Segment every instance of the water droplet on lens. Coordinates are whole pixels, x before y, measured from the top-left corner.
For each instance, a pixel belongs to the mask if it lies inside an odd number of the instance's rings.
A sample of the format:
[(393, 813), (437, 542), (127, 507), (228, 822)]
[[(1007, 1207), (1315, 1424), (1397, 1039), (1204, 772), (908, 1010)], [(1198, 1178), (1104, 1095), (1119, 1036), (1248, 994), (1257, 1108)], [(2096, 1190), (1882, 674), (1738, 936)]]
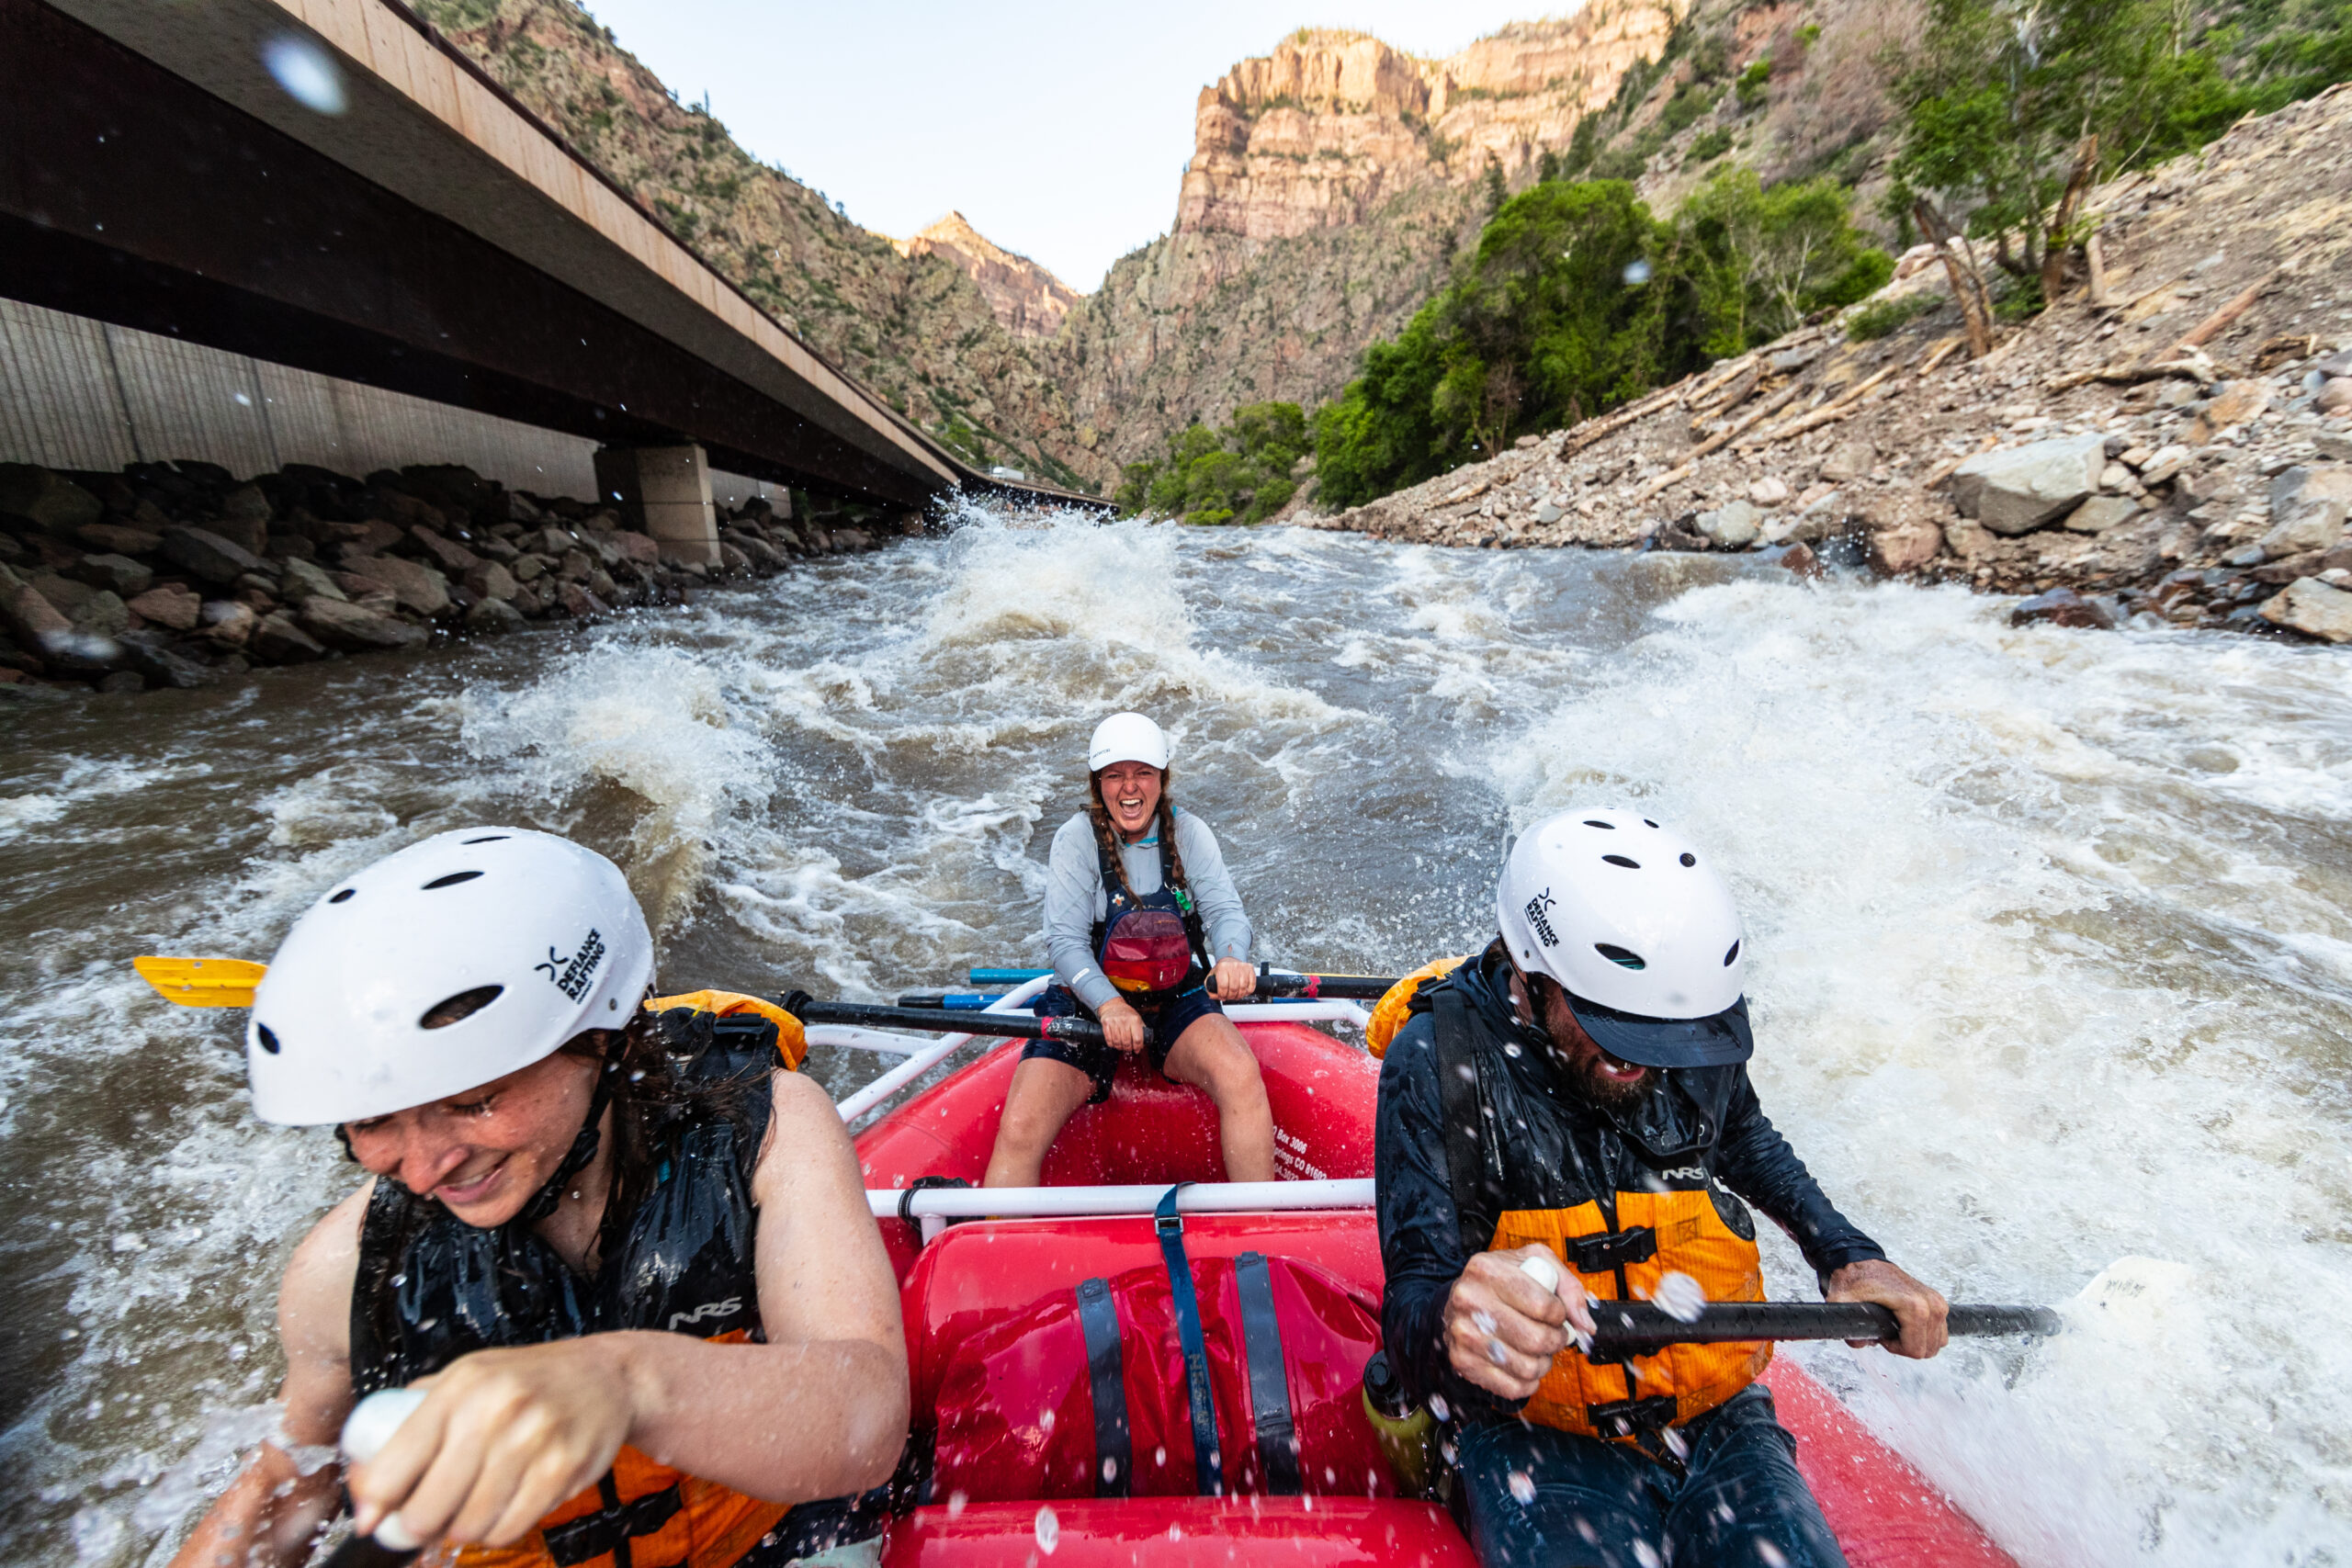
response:
[(1522, 1471), (1514, 1470), (1509, 1473), (1508, 1485), (1511, 1497), (1522, 1506), (1531, 1506), (1536, 1497), (1536, 1489), (1531, 1478)]
[(1040, 1551), (1050, 1556), (1057, 1549), (1059, 1539), (1058, 1518), (1050, 1506), (1044, 1506), (1039, 1508), (1035, 1520), (1035, 1537)]
[(964, 1511), (968, 1502), (968, 1495), (959, 1489), (951, 1493), (946, 1503), (946, 1509), (949, 1518), (956, 1517)]

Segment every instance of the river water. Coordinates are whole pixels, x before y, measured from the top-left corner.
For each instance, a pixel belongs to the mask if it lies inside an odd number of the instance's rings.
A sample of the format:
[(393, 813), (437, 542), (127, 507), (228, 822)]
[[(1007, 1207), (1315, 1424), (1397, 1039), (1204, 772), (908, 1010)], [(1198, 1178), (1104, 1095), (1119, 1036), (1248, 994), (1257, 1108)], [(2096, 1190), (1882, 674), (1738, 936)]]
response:
[[(272, 673), (236, 689), (115, 698), (0, 720), (0, 1561), (116, 1564), (156, 1561), (270, 1416), (275, 1285), (291, 1243), (353, 1180), (326, 1132), (264, 1129), (245, 1111), (234, 1014), (168, 1009), (126, 966), (141, 951), (267, 956), (292, 917), (334, 880), (421, 835), (462, 824), (518, 823), (579, 836), (624, 863), (659, 927), (664, 982), (865, 997), (957, 980), (967, 964), (1036, 964), (1043, 852), (1078, 796), (1084, 739), (1103, 712), (1141, 707), (1176, 735), (1175, 793), (1218, 830), (1267, 954), (1295, 964), (1392, 971), (1486, 939), (1493, 869), (1512, 829), (1570, 804), (1636, 804), (1714, 847), (1749, 921), (1762, 1099), (1835, 1197), (1904, 1264), (1958, 1299), (2068, 1303), (2071, 1332), (2037, 1348), (1966, 1348), (1923, 1368), (1828, 1347), (1805, 1359), (2029, 1566), (2352, 1563), (2352, 656), (2233, 637), (2009, 629), (1999, 604), (1954, 591), (1829, 582), (1699, 558), (1440, 551), (1314, 533), (1002, 524), (977, 515), (960, 531), (587, 630)], [(838, 1097), (888, 1062), (820, 1052), (812, 1066)], [(1806, 1292), (1802, 1263), (1767, 1227), (1774, 1294)]]

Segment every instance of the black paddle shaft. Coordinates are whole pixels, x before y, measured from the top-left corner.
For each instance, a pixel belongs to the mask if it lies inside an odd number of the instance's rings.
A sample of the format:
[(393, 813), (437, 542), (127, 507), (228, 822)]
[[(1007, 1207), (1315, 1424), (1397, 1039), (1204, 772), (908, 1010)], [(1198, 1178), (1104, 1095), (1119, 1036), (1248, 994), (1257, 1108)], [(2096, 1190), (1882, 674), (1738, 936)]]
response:
[[(1840, 1339), (1890, 1342), (1900, 1337), (1895, 1313), (1883, 1305), (1857, 1303), (1709, 1303), (1697, 1321), (1677, 1321), (1652, 1303), (1592, 1303), (1597, 1331), (1591, 1353), (1595, 1359), (1651, 1352), (1671, 1344)], [(1954, 1305), (1949, 1309), (1948, 1330), (1954, 1337), (2055, 1334), (2062, 1325), (2057, 1313), (2044, 1306)]]
[(1306, 997), (1357, 1000), (1378, 1000), (1397, 983), (1394, 977), (1346, 975), (1286, 975), (1261, 968), (1257, 977), (1257, 995), (1270, 997)]
[(354, 1535), (336, 1547), (324, 1561), (324, 1568), (395, 1568), (412, 1562), (420, 1555), (422, 1549), (401, 1551), (383, 1546), (372, 1538)]
[(878, 1004), (815, 1001), (803, 992), (794, 992), (779, 999), (778, 1004), (806, 1024), (832, 1024), (914, 1030), (941, 1033), (963, 1033), (1001, 1038), (1049, 1039), (1092, 1044), (1105, 1043), (1101, 1025), (1091, 1021), (1070, 1017), (1038, 1017), (1024, 1013), (998, 1013), (894, 1007)]

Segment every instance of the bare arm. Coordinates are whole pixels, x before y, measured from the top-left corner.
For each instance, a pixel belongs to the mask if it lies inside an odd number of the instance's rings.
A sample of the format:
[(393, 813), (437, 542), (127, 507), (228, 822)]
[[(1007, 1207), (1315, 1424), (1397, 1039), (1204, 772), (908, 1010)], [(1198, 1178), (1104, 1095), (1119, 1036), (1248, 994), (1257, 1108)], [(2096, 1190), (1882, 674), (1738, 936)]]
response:
[(867, 1210), (854, 1150), (829, 1098), (812, 1082), (790, 1072), (775, 1075), (773, 1127), (752, 1183), (761, 1213), (755, 1266), (766, 1345), (722, 1345), (662, 1332), (616, 1332), (524, 1348), (474, 1352), (424, 1383), (431, 1394), (378, 1457), (351, 1474), (358, 1527), (366, 1531), (394, 1509), (415, 1535), (500, 1545), (519, 1540), (554, 1506), (597, 1480), (624, 1442), (667, 1464), (769, 1502), (800, 1502), (862, 1491), (888, 1479), (906, 1437), (910, 1393), (898, 1298), (883, 1244)]
[[(373, 1189), (372, 1179), (324, 1216), (298, 1247), (286, 1273), (279, 1297), (279, 1329), (288, 1368), (281, 1391), (283, 1433), (292, 1445), (333, 1446), (354, 1400), (349, 1375), (348, 1324), (361, 1219)], [(173, 1568), (292, 1568), (307, 1560), (322, 1529), (340, 1508), (340, 1467), (331, 1461), (306, 1474), (283, 1445), (265, 1441), (230, 1488), (217, 1500), (174, 1559)]]

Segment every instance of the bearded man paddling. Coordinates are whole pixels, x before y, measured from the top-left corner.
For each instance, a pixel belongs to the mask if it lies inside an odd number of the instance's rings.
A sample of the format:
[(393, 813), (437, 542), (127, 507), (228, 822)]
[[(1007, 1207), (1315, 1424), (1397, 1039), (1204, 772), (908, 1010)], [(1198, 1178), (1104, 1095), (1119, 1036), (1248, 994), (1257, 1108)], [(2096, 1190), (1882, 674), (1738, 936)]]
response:
[(1383, 1061), (1375, 1152), (1387, 1353), (1408, 1388), (1451, 1422), (1473, 1545), (1487, 1566), (1568, 1563), (1613, 1568), (1766, 1563), (1826, 1568), (1846, 1560), (1793, 1462), (1794, 1445), (1760, 1382), (1769, 1344), (1689, 1345), (1596, 1363), (1574, 1341), (1593, 1332), (1592, 1301), (1645, 1299), (1689, 1314), (1705, 1302), (1764, 1299), (1750, 1202), (1793, 1237), (1831, 1300), (1879, 1303), (1898, 1315), (1901, 1355), (1926, 1359), (1944, 1346), (1946, 1305), (1837, 1211), (1763, 1112), (1746, 1072), (1753, 1043), (1743, 989), (1746, 939), (1727, 887), (1696, 846), (1636, 812), (1592, 810), (1563, 813), (1521, 838), (1497, 886), (1500, 933), (1483, 953), (1421, 989)]

